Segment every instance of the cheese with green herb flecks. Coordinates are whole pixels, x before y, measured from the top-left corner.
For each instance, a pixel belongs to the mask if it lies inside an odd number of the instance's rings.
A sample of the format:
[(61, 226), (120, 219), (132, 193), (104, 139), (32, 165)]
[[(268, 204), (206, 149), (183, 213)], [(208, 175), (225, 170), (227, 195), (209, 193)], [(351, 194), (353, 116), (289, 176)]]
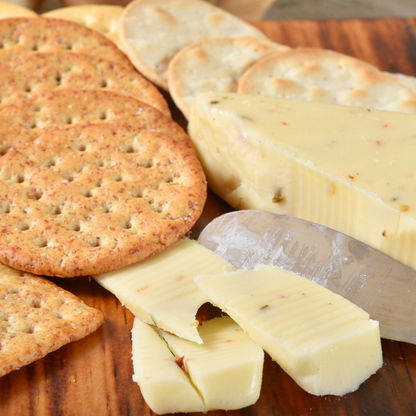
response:
[(236, 209), (259, 209), (286, 214), (312, 221), (335, 229), (358, 239), (416, 270), (414, 251), (416, 244), (416, 166), (414, 162), (416, 151), (416, 116), (406, 114), (360, 108), (228, 93), (205, 93), (196, 98), (191, 109), (188, 131), (208, 179), (209, 187)]

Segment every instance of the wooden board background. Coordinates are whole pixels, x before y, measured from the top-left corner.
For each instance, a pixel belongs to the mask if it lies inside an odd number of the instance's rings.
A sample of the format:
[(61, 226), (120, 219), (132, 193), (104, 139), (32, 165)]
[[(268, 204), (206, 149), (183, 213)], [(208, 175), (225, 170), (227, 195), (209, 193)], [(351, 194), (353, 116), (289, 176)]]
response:
[[(54, 279), (56, 283), (76, 294), (88, 304), (102, 310), (105, 316), (105, 322), (99, 330), (85, 339), (68, 345), (40, 360), (0, 379), (0, 416), (6, 416), (61, 416), (144, 416), (153, 415), (142, 399), (139, 388), (132, 380), (131, 344), (130, 335), (133, 319), (131, 313), (122, 306), (115, 297), (88, 278)], [(376, 416), (392, 415), (399, 416), (416, 415), (416, 345), (383, 340), (384, 366), (355, 392), (342, 397), (328, 396), (320, 397), (309, 395), (297, 386), (276, 364), (266, 357), (261, 397), (255, 405), (238, 411), (222, 412), (209, 412), (211, 416), (359, 415)], [(253, 24), (261, 29), (273, 40), (292, 46), (309, 46), (329, 48), (361, 58), (387, 71), (416, 75), (416, 19), (403, 19), (322, 21), (303, 21), (257, 22)], [(202, 228), (213, 218), (232, 209), (210, 192), (204, 213), (193, 231), (193, 237), (197, 237)]]

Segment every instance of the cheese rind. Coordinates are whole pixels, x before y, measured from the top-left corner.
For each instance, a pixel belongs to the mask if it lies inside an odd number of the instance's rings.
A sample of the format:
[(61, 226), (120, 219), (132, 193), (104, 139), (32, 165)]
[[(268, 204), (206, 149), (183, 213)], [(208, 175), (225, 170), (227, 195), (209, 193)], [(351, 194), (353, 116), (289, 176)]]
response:
[(195, 278), (198, 287), (205, 292), (212, 302), (228, 314), (306, 391), (315, 395), (342, 395), (356, 390), (359, 386), (363, 382), (382, 366), (382, 352), (378, 321), (370, 320), (367, 313), (344, 298), (293, 272), (275, 266), (259, 266), (254, 270), (241, 270), (214, 276), (202, 275)]
[(164, 414), (178, 412), (205, 412), (209, 410), (205, 405), (201, 396), (197, 390), (193, 386), (185, 372), (175, 363), (175, 358), (170, 351), (165, 342), (159, 335), (154, 328), (135, 317), (132, 332), (132, 351), (133, 367), (134, 371), (133, 380), (138, 383), (143, 397), (150, 408), (157, 414)]
[(197, 275), (202, 273), (207, 274), (235, 270), (235, 267), (219, 256), (204, 247), (193, 240), (183, 238), (156, 255), (136, 264), (115, 271), (93, 276), (98, 283), (111, 292), (136, 316), (148, 323), (187, 339), (198, 343), (202, 342), (197, 329), (198, 325), (196, 314), (199, 307), (208, 300), (204, 293), (198, 289), (193, 279)]
[(290, 215), (319, 223), (349, 235), (366, 243), (410, 267), (416, 269), (416, 258), (413, 254), (416, 241), (416, 193), (414, 189), (415, 170), (413, 156), (416, 152), (416, 143), (412, 132), (416, 130), (416, 116), (377, 110), (227, 93), (208, 93), (198, 96), (192, 106), (188, 131), (208, 179), (209, 187), (236, 209), (259, 209)]
[(258, 345), (229, 317), (220, 317), (202, 323), (199, 332), (204, 342), (200, 345), (177, 337), (161, 330), (161, 333), (172, 351), (177, 357), (184, 357), (183, 363), (193, 383), (202, 395), (206, 406), (211, 409), (234, 410), (254, 404), (259, 397), (262, 381), (262, 374), (264, 355), (262, 348)]

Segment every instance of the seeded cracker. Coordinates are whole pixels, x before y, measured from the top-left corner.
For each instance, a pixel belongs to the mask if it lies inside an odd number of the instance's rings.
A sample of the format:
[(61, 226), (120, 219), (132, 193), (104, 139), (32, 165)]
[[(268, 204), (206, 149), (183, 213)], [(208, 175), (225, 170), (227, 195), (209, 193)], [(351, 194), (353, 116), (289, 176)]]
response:
[(126, 123), (133, 124), (137, 127), (161, 132), (179, 141), (187, 147), (192, 148), (189, 138), (183, 129), (170, 118), (151, 106), (133, 98), (116, 94), (111, 92), (96, 90), (81, 91), (71, 90), (57, 90), (17, 102), (16, 104), (10, 105), (0, 112), (0, 154), (5, 154), (12, 147), (35, 140), (38, 136), (50, 130), (66, 128), (75, 125), (94, 123)]
[(155, 107), (169, 117), (170, 112), (166, 101), (156, 87), (137, 72), (134, 68), (112, 62), (106, 59), (99, 58), (84, 54), (79, 54), (67, 52), (41, 53), (30, 54), (18, 59), (12, 60), (0, 65), (0, 95), (1, 99), (0, 110), (17, 100), (40, 94), (47, 91), (59, 89), (78, 89), (85, 90), (90, 89), (111, 91), (133, 97)]
[(68, 277), (103, 273), (129, 265), (155, 254), (176, 241), (190, 230), (201, 214), (206, 197), (206, 179), (194, 151), (163, 134), (126, 125), (117, 125), (108, 123), (74, 127), (47, 133), (36, 140), (12, 150), (0, 159), (0, 261), (16, 268), (38, 274)]
[(93, 30), (73, 22), (60, 19), (38, 17), (34, 18), (9, 18), (0, 20), (0, 64), (10, 60), (18, 58), (31, 53), (42, 52), (49, 52), (68, 51), (88, 54), (122, 64), (129, 67), (132, 66), (126, 55), (111, 41), (103, 35)]
[(98, 310), (88, 306), (74, 295), (44, 278), (16, 270), (0, 263), (0, 377), (10, 372), (41, 358), (64, 345), (83, 338), (98, 329), (103, 321), (103, 314)]

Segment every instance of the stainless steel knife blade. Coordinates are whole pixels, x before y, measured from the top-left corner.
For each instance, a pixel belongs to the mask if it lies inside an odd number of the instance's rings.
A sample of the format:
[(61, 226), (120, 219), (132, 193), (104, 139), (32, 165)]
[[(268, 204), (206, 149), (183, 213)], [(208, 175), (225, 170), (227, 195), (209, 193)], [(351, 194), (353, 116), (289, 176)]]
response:
[(416, 272), (369, 246), (349, 236), (324, 226), (294, 217), (264, 211), (250, 210), (242, 210), (225, 214), (215, 219), (204, 228), (198, 239), (199, 243), (221, 256), (238, 268), (252, 269), (259, 264), (277, 265), (308, 278), (348, 299), (369, 313), (371, 318), (379, 321), (381, 337), (416, 344)]

